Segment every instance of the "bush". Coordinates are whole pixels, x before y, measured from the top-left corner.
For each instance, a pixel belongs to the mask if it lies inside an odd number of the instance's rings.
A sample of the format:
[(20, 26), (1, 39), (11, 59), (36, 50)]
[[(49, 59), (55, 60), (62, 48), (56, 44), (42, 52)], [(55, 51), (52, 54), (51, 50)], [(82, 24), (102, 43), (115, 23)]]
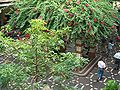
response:
[(26, 79), (27, 78), (27, 74), (24, 73), (22, 68), (16, 64), (11, 64), (13, 63), (9, 64), (1, 64), (0, 67), (0, 85), (2, 88), (6, 87), (7, 88), (8, 86), (10, 90), (10, 87), (18, 88), (22, 87), (22, 85)]
[(118, 83), (114, 80), (110, 80), (106, 83), (108, 84), (102, 89), (105, 90), (118, 90), (119, 88), (119, 87)]
[(82, 58), (77, 58), (74, 54), (67, 52), (69, 53), (65, 53), (61, 54), (62, 56), (63, 57), (59, 57), (59, 63), (55, 63), (57, 64), (53, 66), (53, 68), (54, 74), (59, 76), (60, 75), (63, 77), (67, 77), (65, 76), (70, 77), (71, 72), (76, 68), (82, 69), (80, 68), (82, 68), (88, 63), (88, 59), (81, 57)]

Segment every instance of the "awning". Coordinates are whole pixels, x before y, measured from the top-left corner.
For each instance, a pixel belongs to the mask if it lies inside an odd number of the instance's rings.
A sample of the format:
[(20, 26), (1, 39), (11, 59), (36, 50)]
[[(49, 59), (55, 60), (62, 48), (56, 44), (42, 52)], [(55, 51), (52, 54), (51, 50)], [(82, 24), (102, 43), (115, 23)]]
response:
[(120, 1), (113, 1), (113, 7), (116, 7), (119, 11), (120, 9)]
[(6, 3), (8, 4), (0, 4), (0, 9), (2, 7), (6, 7), (12, 5), (11, 3)]
[(12, 5), (11, 1), (14, 1), (12, 0), (0, 0), (0, 8), (6, 7)]
[(15, 0), (0, 0), (0, 14), (4, 8), (12, 5), (12, 3), (11, 2)]
[(0, 0), (0, 3), (5, 2), (10, 2), (14, 0)]

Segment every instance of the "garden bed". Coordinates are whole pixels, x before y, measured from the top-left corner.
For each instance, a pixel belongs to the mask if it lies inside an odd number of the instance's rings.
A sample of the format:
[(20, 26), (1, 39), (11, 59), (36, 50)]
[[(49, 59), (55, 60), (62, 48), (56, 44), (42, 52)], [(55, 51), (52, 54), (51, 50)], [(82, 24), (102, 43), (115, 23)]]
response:
[(74, 74), (81, 76), (86, 76), (94, 67), (97, 63), (102, 57), (100, 56), (96, 56), (94, 59), (90, 60), (90, 61), (83, 69), (79, 69), (79, 71), (75, 72), (71, 72)]

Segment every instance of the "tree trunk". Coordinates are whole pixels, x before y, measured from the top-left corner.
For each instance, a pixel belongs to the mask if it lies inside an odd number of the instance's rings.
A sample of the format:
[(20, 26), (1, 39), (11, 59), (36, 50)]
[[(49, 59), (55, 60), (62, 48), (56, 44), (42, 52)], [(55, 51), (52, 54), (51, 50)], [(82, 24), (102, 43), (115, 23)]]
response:
[(37, 53), (37, 49), (36, 47), (36, 52), (35, 65), (35, 74), (36, 78), (35, 76), (35, 82), (39, 81), (38, 80), (38, 61), (37, 57), (38, 59)]

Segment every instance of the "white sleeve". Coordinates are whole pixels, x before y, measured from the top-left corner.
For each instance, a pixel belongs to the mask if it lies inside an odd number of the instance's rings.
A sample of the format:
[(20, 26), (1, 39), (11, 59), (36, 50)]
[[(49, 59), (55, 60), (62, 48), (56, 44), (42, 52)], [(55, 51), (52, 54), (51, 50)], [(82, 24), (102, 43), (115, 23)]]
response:
[(106, 65), (104, 62), (104, 67), (105, 69)]
[(114, 44), (111, 45), (114, 46)]

